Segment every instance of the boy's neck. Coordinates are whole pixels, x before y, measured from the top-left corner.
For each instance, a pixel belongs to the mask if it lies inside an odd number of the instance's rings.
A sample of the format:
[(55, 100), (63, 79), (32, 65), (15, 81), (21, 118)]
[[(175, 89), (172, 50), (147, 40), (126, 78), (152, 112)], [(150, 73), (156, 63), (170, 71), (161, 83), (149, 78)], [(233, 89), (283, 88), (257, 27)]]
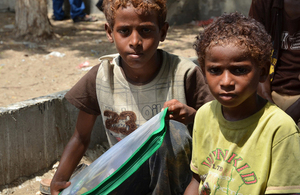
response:
[(131, 68), (128, 66), (124, 66), (122, 60), (120, 61), (123, 73), (127, 81), (134, 85), (144, 85), (151, 82), (158, 74), (162, 65), (163, 61), (162, 52), (158, 52), (157, 50), (156, 55), (155, 61), (153, 64), (146, 66), (150, 68), (135, 69)]
[(266, 104), (268, 101), (257, 95), (256, 94), (255, 99), (251, 105), (249, 104), (245, 105), (241, 105), (238, 107), (230, 108), (222, 106), (222, 113), (224, 118), (229, 121), (236, 121), (244, 119), (249, 117), (253, 115), (263, 108)]

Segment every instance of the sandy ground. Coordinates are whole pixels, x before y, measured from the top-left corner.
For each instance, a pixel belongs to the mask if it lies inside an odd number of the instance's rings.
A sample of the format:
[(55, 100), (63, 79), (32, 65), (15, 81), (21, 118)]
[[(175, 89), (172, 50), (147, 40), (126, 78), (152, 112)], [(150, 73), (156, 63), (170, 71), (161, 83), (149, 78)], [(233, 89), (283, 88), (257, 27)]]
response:
[[(54, 164), (53, 164), (52, 168), (48, 170), (42, 170), (35, 174), (28, 177), (23, 177), (19, 178), (10, 184), (8, 185), (0, 186), (0, 195), (7, 195), (11, 194), (16, 195), (43, 195), (43, 194), (40, 189), (41, 187), (41, 181), (46, 179), (47, 180), (51, 181), (51, 180), (54, 175), (56, 170), (59, 163), (59, 161), (58, 161)], [(78, 167), (82, 164), (89, 165), (108, 149), (108, 145), (109, 144), (101, 146), (99, 145), (94, 149), (92, 150), (88, 149), (85, 155), (80, 162)]]
[[(98, 58), (103, 55), (107, 54), (116, 53), (114, 45), (108, 42), (104, 29), (105, 19), (103, 15), (96, 15), (100, 20), (94, 23), (84, 23), (74, 24), (71, 20), (59, 21), (51, 21), (58, 38), (54, 40), (36, 43), (19, 40), (15, 40), (12, 27), (14, 23), (14, 13), (0, 13), (1, 20), (0, 21), (0, 108), (17, 102), (57, 92), (71, 88), (87, 71), (91, 66), (98, 64)], [(200, 28), (195, 25), (178, 26), (170, 27), (166, 41), (161, 43), (159, 46), (167, 51), (187, 57), (191, 57), (195, 56), (195, 52), (192, 47), (196, 35)], [(80, 68), (82, 64), (85, 68)]]
[[(93, 66), (98, 64), (98, 58), (103, 55), (107, 54), (116, 53), (114, 45), (108, 42), (104, 29), (105, 17), (101, 14), (95, 15), (99, 20), (93, 23), (82, 23), (74, 24), (71, 20), (59, 21), (54, 21), (50, 20), (58, 39), (37, 43), (24, 41), (15, 39), (13, 31), (13, 27), (15, 19), (15, 13), (2, 13), (0, 15), (0, 43), (0, 107), (5, 107), (10, 104), (37, 97), (69, 89)], [(169, 52), (188, 57), (195, 57), (196, 55), (192, 47), (196, 35), (202, 28), (192, 24), (188, 24), (180, 26), (171, 26), (168, 31), (167, 40), (161, 43), (159, 47)], [(29, 195), (40, 194), (39, 189), (40, 180), (44, 178), (52, 178), (55, 171), (55, 166), (50, 170), (44, 170), (30, 177), (21, 178), (9, 185), (5, 186), (0, 186), (0, 194)], [(90, 162), (86, 158), (82, 161)]]

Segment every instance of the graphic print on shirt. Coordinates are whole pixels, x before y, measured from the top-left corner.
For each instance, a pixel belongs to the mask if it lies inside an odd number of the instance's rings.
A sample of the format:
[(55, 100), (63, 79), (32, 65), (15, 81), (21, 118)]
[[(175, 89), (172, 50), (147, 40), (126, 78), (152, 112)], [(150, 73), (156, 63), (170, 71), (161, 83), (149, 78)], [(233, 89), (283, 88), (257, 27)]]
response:
[[(113, 135), (115, 132), (115, 136), (118, 139), (119, 136), (116, 136), (120, 134), (124, 135), (128, 135), (137, 129), (136, 120), (136, 115), (134, 112), (130, 111), (124, 111), (119, 114), (115, 112), (107, 110), (104, 111), (104, 116), (106, 116), (105, 123), (105, 127), (111, 131)], [(122, 139), (121, 137), (119, 141)]]
[(294, 35), (290, 35), (287, 31), (284, 31), (282, 34), (282, 43), (281, 48), (285, 50), (289, 50), (287, 49), (294, 50), (300, 50), (300, 32), (295, 33)]
[[(113, 136), (119, 141), (121, 140), (138, 128), (140, 125), (138, 124), (137, 117), (136, 113), (132, 111), (126, 111), (126, 107), (125, 109), (124, 107), (120, 113), (115, 112), (112, 108), (108, 108), (103, 113), (104, 117), (103, 118), (106, 129), (108, 129)], [(144, 119), (148, 120), (160, 112), (162, 108), (162, 104), (153, 104), (152, 106), (150, 105), (143, 106), (140, 113)]]
[[(223, 150), (219, 148), (217, 148), (209, 154), (206, 159), (200, 164), (208, 168), (208, 174), (206, 179), (200, 191), (206, 192), (202, 194), (207, 194), (210, 190), (216, 193), (231, 194), (236, 194), (243, 195), (240, 191), (243, 187), (243, 186), (247, 186), (255, 184), (258, 182), (255, 172), (253, 171), (248, 163), (244, 161), (242, 157), (235, 153), (230, 153), (228, 149)], [(199, 170), (204, 169), (200, 167)]]

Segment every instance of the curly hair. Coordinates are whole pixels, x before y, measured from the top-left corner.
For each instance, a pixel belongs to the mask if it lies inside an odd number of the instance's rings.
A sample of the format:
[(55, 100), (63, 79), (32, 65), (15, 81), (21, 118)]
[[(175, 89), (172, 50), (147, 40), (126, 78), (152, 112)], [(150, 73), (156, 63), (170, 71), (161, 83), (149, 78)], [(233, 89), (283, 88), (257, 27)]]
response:
[(270, 65), (270, 63), (272, 48), (271, 38), (266, 31), (263, 25), (258, 22), (254, 19), (243, 15), (239, 13), (235, 12), (230, 14), (224, 14), (216, 19), (208, 26), (203, 31), (199, 33), (194, 44), (194, 48), (197, 54), (199, 63), (202, 68), (204, 67), (204, 62), (206, 53), (209, 48), (218, 45), (223, 45), (234, 44), (240, 47), (245, 50), (245, 56), (251, 57), (259, 66), (266, 65)]
[(115, 14), (117, 10), (121, 7), (125, 8), (129, 5), (132, 5), (134, 8), (141, 9), (143, 13), (148, 13), (153, 10), (157, 11), (158, 15), (158, 24), (160, 29), (164, 24), (166, 20), (167, 11), (166, 4), (166, 0), (104, 0), (103, 3), (103, 8), (106, 19), (111, 28), (115, 27), (114, 26), (115, 18)]

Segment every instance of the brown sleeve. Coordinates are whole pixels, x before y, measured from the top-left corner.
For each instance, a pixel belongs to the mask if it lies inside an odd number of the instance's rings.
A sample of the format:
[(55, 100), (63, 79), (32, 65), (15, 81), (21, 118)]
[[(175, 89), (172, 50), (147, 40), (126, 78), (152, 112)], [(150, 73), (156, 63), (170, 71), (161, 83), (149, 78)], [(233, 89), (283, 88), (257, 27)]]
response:
[(277, 4), (278, 0), (274, 1), (275, 0), (252, 0), (252, 2), (249, 11), (249, 16), (253, 18), (264, 25), (267, 30), (269, 29), (272, 21), (272, 17), (271, 10), (272, 12), (272, 7), (275, 1), (276, 6), (277, 8)]
[(187, 103), (187, 105), (196, 109), (197, 110), (204, 104), (214, 99), (214, 98), (211, 93), (205, 80), (204, 76), (200, 67), (198, 66), (197, 66), (190, 72), (185, 81), (185, 91)]
[(98, 70), (100, 64), (95, 66), (82, 77), (66, 94), (65, 97), (69, 102), (79, 109), (93, 115), (99, 115), (101, 114), (99, 106), (97, 99), (96, 90), (96, 78)]
[(263, 9), (262, 5), (263, 6), (262, 2), (259, 0), (252, 0), (252, 1), (249, 12), (249, 16), (264, 24), (264, 19), (262, 9)]

